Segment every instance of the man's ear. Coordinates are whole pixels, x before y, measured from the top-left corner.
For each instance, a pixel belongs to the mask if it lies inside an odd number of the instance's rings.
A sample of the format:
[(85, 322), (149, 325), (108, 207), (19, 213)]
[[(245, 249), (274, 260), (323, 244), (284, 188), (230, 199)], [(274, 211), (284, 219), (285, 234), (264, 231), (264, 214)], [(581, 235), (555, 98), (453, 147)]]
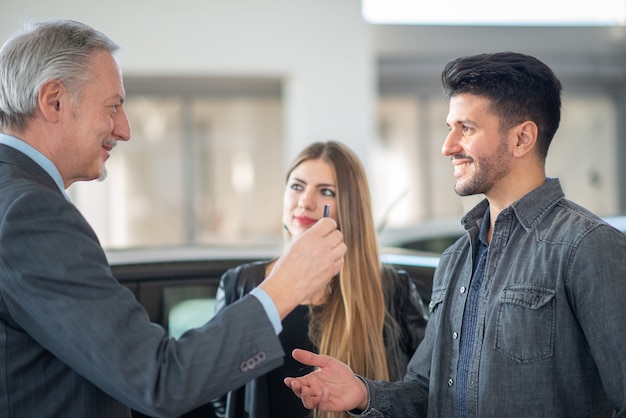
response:
[(538, 131), (537, 125), (531, 121), (525, 121), (518, 125), (514, 130), (516, 137), (516, 142), (513, 151), (515, 156), (520, 157), (525, 155), (529, 152), (534, 149), (536, 144)]
[(56, 122), (60, 119), (61, 105), (61, 97), (64, 91), (62, 82), (55, 80), (50, 80), (40, 86), (39, 90), (38, 99), (39, 108), (45, 118), (50, 122)]

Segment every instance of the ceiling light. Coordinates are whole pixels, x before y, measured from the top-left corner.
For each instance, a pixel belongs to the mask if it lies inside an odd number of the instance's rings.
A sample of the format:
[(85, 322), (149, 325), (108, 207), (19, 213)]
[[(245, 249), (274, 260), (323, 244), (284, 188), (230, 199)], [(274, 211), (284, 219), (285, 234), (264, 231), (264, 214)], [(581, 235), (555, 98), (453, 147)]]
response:
[(449, 25), (514, 26), (624, 26), (626, 18), (626, 0), (597, 0), (591, 1), (569, 0), (526, 0), (520, 3), (516, 3), (499, 0), (475, 0), (470, 2), (457, 0), (440, 1), (436, 0), (362, 0), (362, 15), (368, 23), (381, 24)]

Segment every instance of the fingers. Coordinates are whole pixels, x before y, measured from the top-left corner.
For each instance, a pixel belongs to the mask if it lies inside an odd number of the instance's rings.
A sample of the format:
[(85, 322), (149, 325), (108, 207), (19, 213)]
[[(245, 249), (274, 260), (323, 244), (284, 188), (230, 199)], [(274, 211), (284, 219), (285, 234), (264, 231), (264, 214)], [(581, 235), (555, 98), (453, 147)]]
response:
[(315, 397), (310, 395), (308, 388), (304, 387), (303, 389), (302, 387), (300, 398), (305, 408), (310, 409), (317, 408), (319, 405), (319, 399)]
[(343, 241), (343, 237), (342, 233), (338, 230), (334, 230), (325, 237), (332, 243), (330, 249), (335, 252), (337, 256), (343, 257), (343, 256), (348, 249)]
[(286, 386), (293, 389), (292, 383), (296, 382), (295, 378), (289, 377), (285, 377), (283, 381)]
[(305, 377), (299, 378), (288, 378), (290, 377), (284, 379), (284, 383), (290, 388), (291, 388), (295, 395), (299, 397), (302, 403), (305, 408), (310, 409), (317, 408), (319, 405), (319, 398), (311, 394), (311, 390), (306, 386), (306, 382), (302, 383), (301, 380), (305, 379)]
[(310, 228), (299, 236), (287, 246), (268, 277), (260, 284), (260, 288), (266, 291), (275, 304), (281, 320), (298, 305), (308, 301), (326, 287), (329, 281), (338, 274), (343, 266), (343, 257), (347, 249), (343, 241), (342, 234), (337, 228), (336, 223), (330, 218), (323, 218)]
[(340, 230), (337, 229), (337, 225), (333, 219), (329, 218), (321, 218), (320, 220), (296, 239), (296, 241), (305, 241), (308, 239), (319, 239), (321, 242), (330, 243), (330, 249), (334, 249), (343, 244), (343, 236)]
[(301, 397), (302, 384), (295, 378), (290, 377), (286, 377), (284, 380), (285, 385), (290, 388), (294, 392), (296, 396)]
[(325, 236), (334, 231), (338, 231), (336, 222), (332, 218), (326, 217), (318, 220), (316, 224), (311, 227), (311, 229), (315, 229), (319, 231), (322, 236)]
[(309, 366), (318, 367), (322, 367), (323, 363), (322, 356), (306, 350), (302, 349), (294, 349), (292, 352), (292, 357), (299, 362)]
[(320, 232), (323, 238), (330, 242), (330, 249), (334, 254), (336, 260), (341, 260), (341, 261), (347, 250), (347, 248), (343, 240), (343, 235), (337, 227), (335, 221), (330, 218), (321, 218), (315, 226), (320, 225)]

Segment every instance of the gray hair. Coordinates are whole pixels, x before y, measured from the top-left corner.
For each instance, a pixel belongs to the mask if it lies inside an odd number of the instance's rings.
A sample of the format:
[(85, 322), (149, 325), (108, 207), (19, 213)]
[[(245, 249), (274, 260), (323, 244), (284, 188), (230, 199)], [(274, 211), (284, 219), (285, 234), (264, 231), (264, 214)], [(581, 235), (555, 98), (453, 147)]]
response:
[(10, 128), (16, 132), (24, 131), (38, 106), (38, 93), (40, 86), (51, 80), (58, 80), (64, 84), (76, 100), (88, 77), (87, 70), (93, 53), (100, 50), (112, 53), (119, 49), (118, 45), (105, 35), (85, 24), (69, 20), (53, 20), (38, 23), (27, 22), (22, 31), (17, 32), (9, 38), (0, 50), (0, 129)]

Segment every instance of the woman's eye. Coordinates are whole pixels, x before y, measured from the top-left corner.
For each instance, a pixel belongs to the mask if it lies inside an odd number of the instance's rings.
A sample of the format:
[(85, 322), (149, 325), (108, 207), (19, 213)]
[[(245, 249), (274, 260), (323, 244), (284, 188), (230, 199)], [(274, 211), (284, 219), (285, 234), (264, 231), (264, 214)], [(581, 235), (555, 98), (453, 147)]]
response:
[(329, 189), (323, 189), (322, 191), (322, 195), (326, 196), (333, 197), (335, 196), (335, 192), (333, 190)]

